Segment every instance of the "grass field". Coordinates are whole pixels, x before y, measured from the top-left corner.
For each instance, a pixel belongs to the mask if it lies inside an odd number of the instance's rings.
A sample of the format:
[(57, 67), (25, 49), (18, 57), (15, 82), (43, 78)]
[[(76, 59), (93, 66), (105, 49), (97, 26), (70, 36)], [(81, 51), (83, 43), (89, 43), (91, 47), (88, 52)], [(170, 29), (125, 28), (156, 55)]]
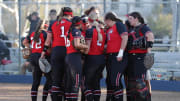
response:
[[(30, 92), (31, 85), (29, 84), (16, 84), (0, 83), (0, 101), (31, 101)], [(180, 92), (165, 92), (157, 91), (153, 91), (152, 96), (152, 101), (180, 101)], [(102, 91), (101, 101), (105, 101), (106, 94), (106, 90), (104, 88)], [(38, 97), (38, 101), (39, 101), (43, 100), (41, 99), (42, 93), (42, 86), (40, 86), (39, 91)], [(47, 101), (51, 101), (49, 96)], [(124, 101), (126, 101), (125, 98)]]

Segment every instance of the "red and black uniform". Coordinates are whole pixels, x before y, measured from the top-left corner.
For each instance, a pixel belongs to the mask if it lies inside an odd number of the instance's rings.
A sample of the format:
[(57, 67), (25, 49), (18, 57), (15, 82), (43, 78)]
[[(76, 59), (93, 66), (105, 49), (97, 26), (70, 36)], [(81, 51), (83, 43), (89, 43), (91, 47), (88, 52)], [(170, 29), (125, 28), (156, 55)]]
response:
[[(147, 70), (146, 69), (144, 65), (144, 58), (147, 52), (147, 49), (143, 48), (144, 49), (136, 48), (131, 48), (129, 49), (128, 50), (128, 65), (126, 73), (128, 79), (127, 84), (127, 97), (128, 101), (150, 101), (150, 94), (147, 92), (149, 92), (145, 82), (144, 82)], [(138, 26), (131, 30), (128, 36), (128, 40), (131, 41), (127, 43), (130, 44), (132, 44), (133, 41), (139, 39), (141, 37), (145, 37), (145, 35), (152, 31), (150, 29), (147, 25), (144, 24), (142, 24)], [(137, 86), (138, 85), (140, 86)]]
[(84, 65), (83, 69), (83, 73), (85, 78), (84, 86), (85, 85), (84, 95), (85, 95), (87, 101), (100, 101), (101, 90), (100, 89), (100, 81), (102, 74), (103, 69), (104, 71), (105, 64), (104, 47), (105, 42), (106, 38), (106, 36), (102, 28), (101, 31), (101, 32), (103, 39), (101, 43), (98, 39), (98, 33), (95, 26), (91, 27), (93, 28), (87, 30), (86, 33), (86, 40), (91, 40), (91, 43), (88, 55), (86, 56)]
[[(43, 50), (45, 41), (47, 36), (47, 33), (44, 31), (43, 30), (41, 34), (40, 32), (39, 41), (39, 42), (34, 41), (33, 38), (35, 34), (35, 32), (34, 32), (29, 36), (27, 38), (29, 41), (31, 45), (32, 51), (32, 53), (30, 57), (30, 63), (34, 66), (33, 71), (33, 82), (31, 90), (31, 93), (32, 101), (37, 101), (37, 96), (38, 90), (40, 83), (43, 72), (41, 70), (39, 66), (39, 59)], [(48, 94), (49, 90), (50, 92), (52, 80), (51, 77), (51, 73), (45, 73), (46, 81), (46, 82), (43, 89), (43, 97), (42, 101), (46, 101)]]
[(67, 51), (66, 62), (66, 90), (65, 88), (66, 93), (66, 97), (67, 101), (77, 101), (78, 97), (79, 87), (81, 82), (82, 68), (81, 57), (81, 53), (76, 49), (74, 47), (72, 42), (74, 41), (74, 38), (81, 38), (81, 31), (79, 29), (73, 28), (71, 32), (68, 35), (67, 33), (67, 37), (68, 37), (66, 41), (67, 41), (66, 44)]
[(110, 85), (112, 91), (107, 92), (108, 94), (112, 93), (113, 97), (113, 101), (123, 101), (123, 87), (121, 83), (121, 79), (127, 65), (127, 54), (125, 51), (124, 53), (122, 61), (118, 62), (117, 60), (117, 56), (119, 51), (121, 47), (121, 44), (122, 40), (121, 35), (126, 34), (127, 34), (127, 32), (124, 24), (120, 22), (116, 22), (112, 27), (107, 30), (107, 48), (106, 53), (108, 54), (107, 63), (107, 85)]
[(64, 95), (64, 91), (62, 86), (63, 84), (63, 80), (65, 68), (65, 63), (66, 49), (65, 45), (66, 37), (66, 32), (67, 34), (71, 25), (71, 22), (67, 19), (63, 19), (60, 21), (55, 21), (49, 28), (49, 33), (52, 33), (52, 51), (51, 56), (52, 72), (52, 78), (53, 82), (52, 85), (52, 89), (53, 101), (61, 101)]

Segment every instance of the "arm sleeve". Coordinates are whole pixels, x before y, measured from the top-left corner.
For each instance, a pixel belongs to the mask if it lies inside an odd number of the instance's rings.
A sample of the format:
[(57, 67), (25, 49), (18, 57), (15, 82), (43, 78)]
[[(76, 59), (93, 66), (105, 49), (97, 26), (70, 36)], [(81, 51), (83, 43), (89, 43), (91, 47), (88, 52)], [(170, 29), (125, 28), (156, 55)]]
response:
[(72, 32), (72, 36), (75, 38), (81, 37), (81, 31), (77, 30), (76, 30)]
[(117, 30), (120, 35), (126, 33), (127, 31), (126, 26), (121, 22), (117, 22), (116, 24)]
[(48, 32), (52, 32), (52, 25), (53, 25), (55, 21), (51, 21), (53, 22), (50, 22), (50, 24), (48, 28)]
[(47, 39), (47, 35), (46, 31), (42, 31), (44, 39), (46, 40)]
[(144, 36), (147, 32), (151, 32), (151, 29), (146, 25), (144, 25), (141, 29), (142, 34), (144, 34)]
[(86, 36), (85, 34), (86, 37), (84, 38), (88, 39), (92, 39), (93, 31), (92, 27), (90, 30), (89, 28), (86, 32)]

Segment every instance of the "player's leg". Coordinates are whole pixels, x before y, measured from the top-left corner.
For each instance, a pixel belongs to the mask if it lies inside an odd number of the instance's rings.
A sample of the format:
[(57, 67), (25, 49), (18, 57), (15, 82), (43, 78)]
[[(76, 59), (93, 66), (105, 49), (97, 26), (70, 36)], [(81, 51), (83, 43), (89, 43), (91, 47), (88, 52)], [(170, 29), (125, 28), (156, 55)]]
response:
[(130, 91), (129, 93), (130, 97), (128, 101), (150, 101), (150, 97), (152, 96), (150, 96), (148, 88), (145, 82), (146, 69), (144, 65), (144, 56), (146, 55), (142, 54), (139, 54), (135, 55), (131, 55), (130, 59), (131, 58), (133, 62), (133, 66), (132, 64), (131, 68), (133, 71), (132, 75), (130, 75), (128, 82), (128, 87)]
[(42, 73), (39, 66), (38, 62), (40, 55), (38, 54), (32, 54), (31, 57), (31, 64), (35, 67), (32, 73), (33, 73), (33, 82), (31, 90), (31, 95), (32, 101), (37, 101), (38, 88), (39, 88), (40, 83), (42, 75)]
[(66, 83), (66, 100), (69, 101), (77, 101), (78, 99), (78, 94), (81, 80), (82, 70), (81, 55), (80, 53), (71, 53), (73, 54), (68, 54), (66, 57), (66, 65), (67, 63), (66, 72), (66, 80), (67, 78)]
[(44, 76), (46, 77), (46, 81), (44, 85), (43, 92), (43, 94), (42, 101), (46, 101), (48, 96), (48, 92), (49, 94), (51, 89), (52, 84), (51, 73), (45, 73)]
[(56, 47), (54, 48), (53, 48), (51, 56), (52, 73), (52, 88), (51, 92), (52, 90), (53, 101), (62, 101), (64, 95), (64, 91), (62, 91), (62, 87), (61, 87), (63, 83), (64, 73), (65, 63), (64, 59), (66, 54), (66, 48), (64, 47)]

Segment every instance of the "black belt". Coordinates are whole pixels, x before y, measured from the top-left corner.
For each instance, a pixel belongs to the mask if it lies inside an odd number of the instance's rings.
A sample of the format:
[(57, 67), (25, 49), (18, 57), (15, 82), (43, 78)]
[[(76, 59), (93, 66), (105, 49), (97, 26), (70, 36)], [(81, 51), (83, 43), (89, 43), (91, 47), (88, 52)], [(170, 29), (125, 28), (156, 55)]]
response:
[(112, 55), (112, 56), (116, 55), (117, 57), (118, 53), (108, 53), (108, 55)]
[(145, 54), (147, 53), (127, 53), (130, 55), (134, 55), (135, 56), (136, 55)]

